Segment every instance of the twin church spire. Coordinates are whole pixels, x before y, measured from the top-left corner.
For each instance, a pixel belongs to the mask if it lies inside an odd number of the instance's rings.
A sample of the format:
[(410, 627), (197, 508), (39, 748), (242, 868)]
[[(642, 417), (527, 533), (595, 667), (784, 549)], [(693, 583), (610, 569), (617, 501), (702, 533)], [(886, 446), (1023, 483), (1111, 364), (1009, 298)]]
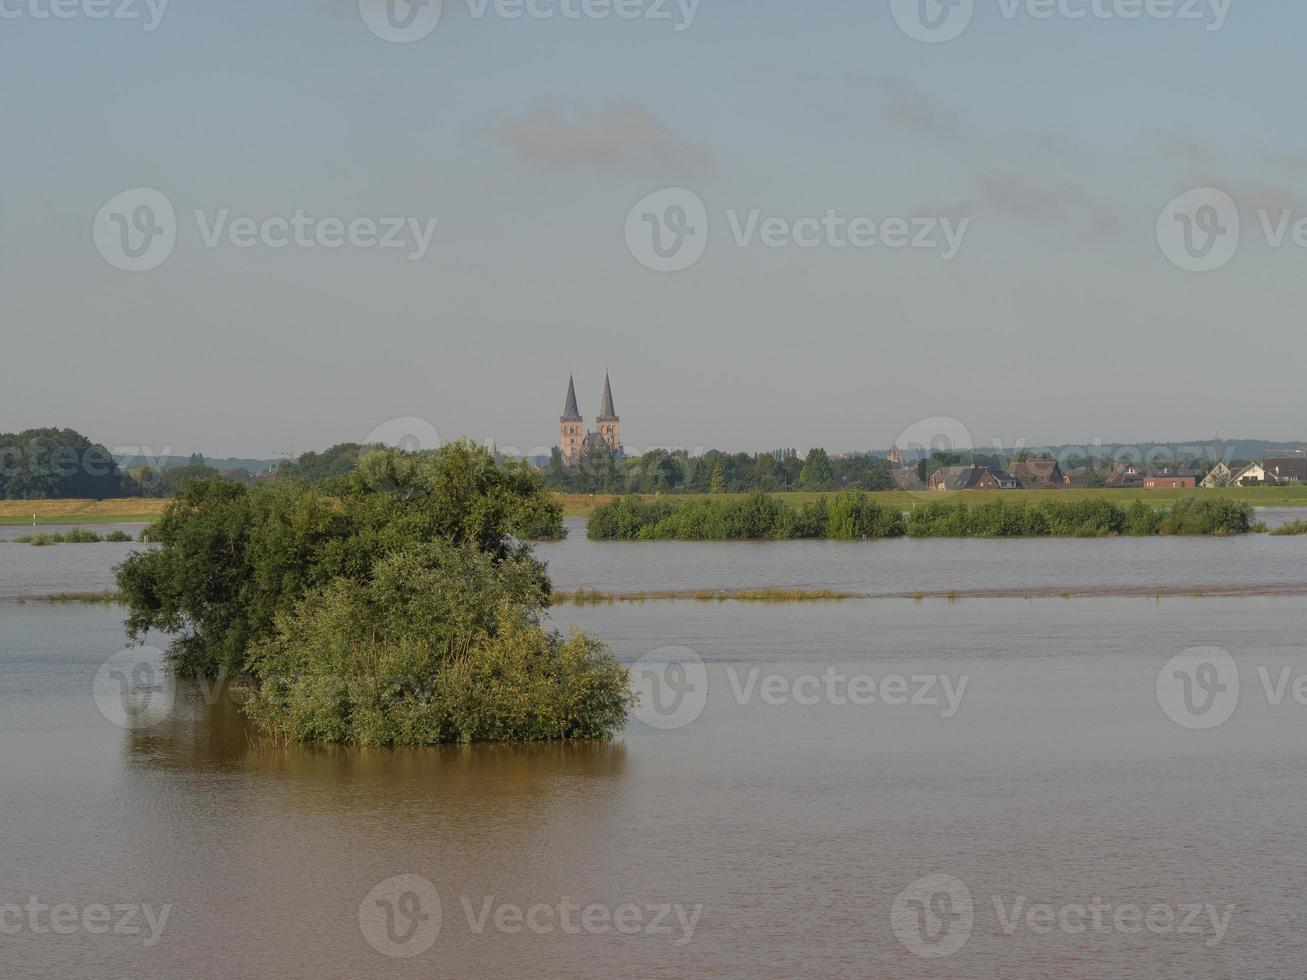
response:
[(560, 447), (564, 465), (577, 466), (586, 452), (591, 450), (602, 449), (619, 456), (622, 452), (620, 421), (615, 409), (610, 380), (606, 373), (600, 413), (596, 421), (598, 428), (595, 432), (585, 431), (584, 421), (579, 409), (573, 377), (569, 376), (569, 380), (564, 412), (560, 420)]

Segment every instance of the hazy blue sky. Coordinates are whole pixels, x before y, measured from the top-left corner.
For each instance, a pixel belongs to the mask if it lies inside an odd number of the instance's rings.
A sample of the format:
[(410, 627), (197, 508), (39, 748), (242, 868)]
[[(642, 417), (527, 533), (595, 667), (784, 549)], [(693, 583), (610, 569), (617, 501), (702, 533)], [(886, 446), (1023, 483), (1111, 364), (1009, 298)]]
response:
[[(1267, 247), (1256, 209), (1307, 217), (1301, 71), (1307, 7), (1298, 0), (1198, 1), (1195, 20), (1121, 17), (1142, 0), (1063, 1), (1090, 16), (1038, 18), (1039, 0), (978, 0), (968, 29), (948, 43), (921, 43), (900, 30), (889, 0), (701, 0), (690, 24), (672, 2), (669, 19), (510, 19), (452, 0), (429, 37), (389, 44), (369, 29), (386, 1), (292, 0), (172, 0), (154, 31), (140, 20), (91, 19), (97, 0), (71, 0), (72, 19), (41, 18), (51, 0), (0, 0), (0, 288), (3, 330), (0, 431), (66, 424), (108, 444), (263, 456), (361, 438), (390, 417), (423, 416), (446, 438), (464, 434), (526, 449), (554, 444), (570, 367), (586, 418), (596, 415), (606, 366), (630, 446), (879, 448), (925, 416), (957, 417), (980, 442), (1305, 437), (1307, 247)], [(757, 210), (762, 217), (970, 218), (959, 252), (950, 262), (931, 249), (736, 246), (727, 213)], [(204, 224), (227, 216), (439, 219), (428, 252), (415, 262), (412, 249), (205, 246)], [(1158, 216), (1177, 194), (1201, 186), (1230, 191), (1243, 217), (1239, 251), (1217, 271), (1183, 272), (1158, 248)], [(692, 268), (660, 274), (642, 266), (626, 245), (627, 212), (644, 196), (669, 185), (694, 190), (708, 209), (708, 249)], [(102, 206), (122, 190), (158, 189), (177, 211), (176, 251), (151, 272), (120, 272), (98, 252), (91, 229)]]

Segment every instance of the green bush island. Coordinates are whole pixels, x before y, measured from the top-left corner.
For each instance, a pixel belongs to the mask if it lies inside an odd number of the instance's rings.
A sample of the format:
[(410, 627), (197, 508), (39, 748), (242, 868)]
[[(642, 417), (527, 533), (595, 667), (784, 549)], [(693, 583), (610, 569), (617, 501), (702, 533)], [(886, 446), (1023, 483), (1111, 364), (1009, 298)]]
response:
[(286, 739), (374, 745), (608, 737), (623, 726), (631, 698), (628, 674), (593, 637), (551, 635), (538, 620), (552, 593), (544, 568), (524, 542), (525, 529), (562, 535), (562, 511), (529, 466), (497, 463), (487, 451), (463, 442), (432, 453), (373, 452), (325, 493), (291, 479), (246, 487), (215, 480), (188, 482), (149, 534), (159, 548), (131, 555), (117, 570), (130, 639), (140, 640), (152, 628), (175, 635), (168, 653), (174, 669), (185, 675), (244, 675), (253, 685), (246, 709), (262, 731)]

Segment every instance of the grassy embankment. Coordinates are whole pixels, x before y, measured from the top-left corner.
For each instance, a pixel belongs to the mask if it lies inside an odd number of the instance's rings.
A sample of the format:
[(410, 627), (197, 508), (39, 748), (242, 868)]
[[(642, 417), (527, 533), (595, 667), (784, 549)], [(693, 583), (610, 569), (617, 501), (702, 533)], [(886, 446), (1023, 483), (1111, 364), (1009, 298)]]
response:
[[(877, 503), (898, 505), (906, 512), (925, 502), (958, 498), (970, 503), (981, 503), (997, 499), (1016, 499), (1032, 503), (1048, 500), (1067, 501), (1105, 499), (1125, 506), (1137, 500), (1163, 507), (1186, 497), (1235, 500), (1248, 503), (1255, 507), (1307, 507), (1307, 484), (1281, 487), (1243, 487), (1187, 490), (1055, 489), (1050, 490), (929, 492), (877, 491), (868, 494)], [(567, 517), (589, 517), (597, 507), (618, 497), (613, 495), (557, 494)], [(772, 494), (783, 502), (795, 507), (824, 498), (834, 497), (834, 492), (792, 492)], [(738, 495), (670, 494), (661, 496), (643, 495), (642, 499), (672, 501), (727, 498)]]
[(37, 525), (63, 524), (74, 525), (86, 524), (147, 523), (154, 521), (161, 515), (168, 502), (164, 499), (150, 498), (126, 498), (99, 501), (89, 500), (0, 500), (0, 524), (32, 526), (34, 513)]

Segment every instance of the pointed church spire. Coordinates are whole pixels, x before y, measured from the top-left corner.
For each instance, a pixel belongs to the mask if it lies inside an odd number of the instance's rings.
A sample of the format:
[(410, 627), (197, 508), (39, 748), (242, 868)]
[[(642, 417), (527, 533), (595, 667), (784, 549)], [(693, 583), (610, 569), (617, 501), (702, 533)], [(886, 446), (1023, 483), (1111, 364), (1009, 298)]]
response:
[(609, 377), (606, 373), (601, 410), (599, 417), (600, 420), (613, 420), (617, 418), (613, 402)]
[(573, 377), (569, 374), (569, 382), (565, 408), (563, 418), (564, 421), (580, 421), (582, 417), (579, 411), (576, 396)]

